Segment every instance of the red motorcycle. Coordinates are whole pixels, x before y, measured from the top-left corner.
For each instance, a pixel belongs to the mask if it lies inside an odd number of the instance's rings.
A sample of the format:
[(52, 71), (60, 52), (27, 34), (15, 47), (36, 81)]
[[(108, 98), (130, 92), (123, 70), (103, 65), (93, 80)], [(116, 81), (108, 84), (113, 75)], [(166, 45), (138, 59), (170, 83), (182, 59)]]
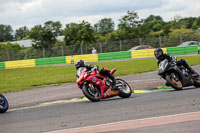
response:
[[(111, 89), (112, 87), (112, 81), (108, 78), (102, 75), (97, 69), (93, 69), (89, 71), (87, 71), (87, 69), (83, 67), (82, 67), (77, 70), (77, 86), (81, 89), (82, 89), (83, 94), (90, 100), (94, 102), (100, 101), (102, 99), (109, 98), (115, 96), (119, 96), (123, 98), (127, 98), (131, 96), (132, 92), (132, 90), (128, 83), (121, 79), (117, 78), (116, 81), (116, 85), (117, 89), (113, 90)], [(111, 70), (110, 73), (113, 74), (114, 74), (116, 70), (115, 68)]]

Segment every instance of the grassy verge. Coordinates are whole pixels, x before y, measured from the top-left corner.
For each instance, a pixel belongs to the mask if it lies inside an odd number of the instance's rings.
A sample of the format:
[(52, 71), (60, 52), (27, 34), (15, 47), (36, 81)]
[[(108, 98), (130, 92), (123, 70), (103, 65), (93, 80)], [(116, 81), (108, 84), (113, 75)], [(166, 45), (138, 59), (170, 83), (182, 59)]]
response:
[[(56, 66), (40, 67), (28, 68), (16, 69), (4, 70), (0, 70), (0, 93), (19, 91), (41, 87), (42, 85), (55, 84), (59, 84), (68, 82), (72, 82), (76, 81), (76, 71), (74, 66), (72, 65), (67, 65), (65, 66)], [(117, 68), (117, 73), (116, 71), (115, 76), (129, 75), (151, 71), (157, 70), (157, 66), (156, 61), (155, 59), (143, 59), (145, 60), (141, 60), (119, 61), (109, 62), (93, 63), (100, 66), (100, 68), (104, 66), (110, 69), (115, 68)], [(200, 65), (200, 56), (193, 56), (189, 57), (180, 57), (188, 60), (189, 64), (192, 65)]]

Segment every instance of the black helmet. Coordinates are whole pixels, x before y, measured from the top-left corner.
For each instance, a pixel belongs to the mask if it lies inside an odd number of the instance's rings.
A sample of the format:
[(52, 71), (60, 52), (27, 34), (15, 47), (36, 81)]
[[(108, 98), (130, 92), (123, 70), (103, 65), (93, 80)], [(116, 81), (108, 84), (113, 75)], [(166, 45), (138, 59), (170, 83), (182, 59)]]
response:
[(157, 59), (159, 59), (163, 54), (163, 50), (161, 48), (157, 48), (156, 50), (155, 48), (154, 54)]
[(85, 64), (83, 60), (79, 60), (75, 63), (76, 69), (80, 69), (78, 68), (83, 67), (85, 66)]

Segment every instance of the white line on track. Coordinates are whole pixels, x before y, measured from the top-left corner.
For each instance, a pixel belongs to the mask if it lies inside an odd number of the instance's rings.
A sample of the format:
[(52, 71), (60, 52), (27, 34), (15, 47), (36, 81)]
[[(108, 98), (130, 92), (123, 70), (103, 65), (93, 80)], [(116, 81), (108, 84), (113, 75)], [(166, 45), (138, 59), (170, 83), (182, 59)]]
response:
[[(123, 121), (116, 122), (104, 124), (94, 125), (90, 126), (82, 127), (67, 129), (60, 130), (54, 131), (44, 132), (47, 133), (61, 133), (74, 132), (72, 133), (79, 132), (81, 129), (83, 132), (87, 130), (88, 132), (90, 128), (93, 133), (95, 128), (97, 129), (103, 127), (107, 127), (111, 125), (112, 126), (119, 124), (126, 125), (126, 123), (128, 124), (132, 122), (146, 121), (151, 120), (167, 118), (166, 119), (168, 118), (179, 117), (189, 116), (187, 117), (192, 119), (187, 121), (197, 120), (200, 120), (200, 118), (196, 118), (195, 119), (195, 114), (197, 116), (199, 116), (200, 115), (200, 111), (196, 112), (193, 112), (183, 113), (170, 115), (162, 116), (153, 117), (140, 119), (131, 120)], [(183, 120), (179, 120), (181, 121), (177, 121), (177, 123), (183, 121)], [(190, 118), (192, 117), (193, 114), (194, 116), (193, 115), (194, 118)], [(186, 121), (188, 120), (185, 120)]]

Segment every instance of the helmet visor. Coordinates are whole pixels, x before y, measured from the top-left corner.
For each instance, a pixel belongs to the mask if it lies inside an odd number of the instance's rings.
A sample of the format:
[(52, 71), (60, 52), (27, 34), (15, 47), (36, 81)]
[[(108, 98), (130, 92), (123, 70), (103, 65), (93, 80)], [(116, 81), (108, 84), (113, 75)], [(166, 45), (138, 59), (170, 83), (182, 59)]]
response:
[(155, 52), (155, 56), (158, 57), (160, 57), (162, 53), (160, 52)]

